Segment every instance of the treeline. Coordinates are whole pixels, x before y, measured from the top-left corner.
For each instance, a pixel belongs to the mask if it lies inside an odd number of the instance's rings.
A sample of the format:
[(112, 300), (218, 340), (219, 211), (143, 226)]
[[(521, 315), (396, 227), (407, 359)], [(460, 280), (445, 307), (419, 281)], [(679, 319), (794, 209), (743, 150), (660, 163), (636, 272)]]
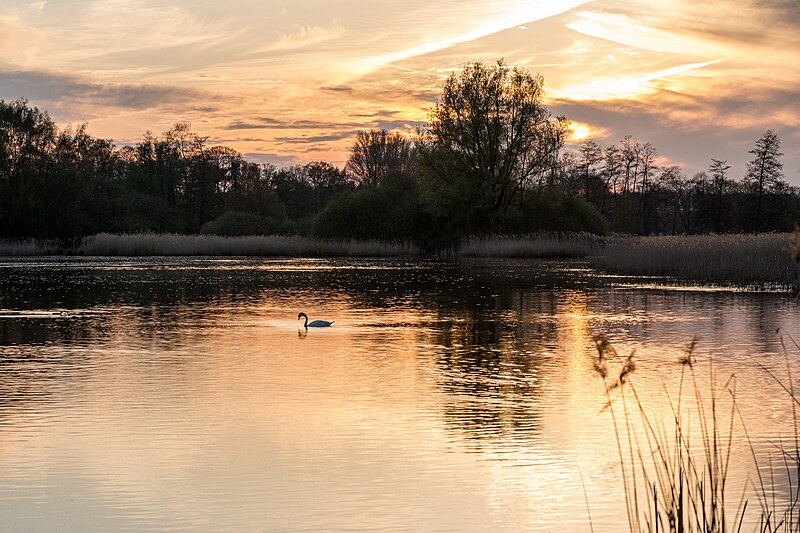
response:
[(231, 148), (214, 145), (182, 123), (158, 136), (148, 132), (137, 145), (117, 147), (109, 140), (92, 138), (83, 127), (59, 129), (48, 115), (22, 100), (0, 103), (0, 239), (38, 238), (69, 242), (98, 233), (158, 232), (230, 235), (263, 234), (296, 234), (330, 238), (355, 238), (411, 241), (429, 250), (448, 246), (466, 235), (521, 234), (539, 231), (586, 231), (603, 235), (610, 230), (643, 234), (789, 230), (799, 211), (798, 191), (786, 185), (781, 169), (778, 137), (770, 130), (757, 142), (745, 180), (732, 180), (726, 162), (714, 160), (709, 171), (687, 179), (677, 167), (659, 168), (656, 149), (627, 136), (619, 145), (603, 149), (589, 140), (576, 155), (563, 151), (570, 124), (562, 117), (552, 117), (542, 102), (542, 78), (499, 63), (495, 66), (472, 65), (448, 78), (426, 128), (414, 138), (381, 130), (357, 133), (346, 166), (341, 169), (323, 161), (283, 168), (249, 162)]
[(756, 142), (744, 175), (736, 180), (726, 160), (711, 158), (708, 170), (687, 177), (678, 166), (659, 166), (658, 152), (652, 144), (626, 136), (619, 144), (602, 149), (594, 140), (583, 142), (578, 153), (566, 153), (562, 159), (563, 183), (565, 190), (584, 198), (597, 208), (609, 222), (614, 231), (642, 235), (661, 234), (744, 233), (789, 231), (800, 216), (800, 191), (786, 183), (781, 161), (780, 140), (774, 130), (768, 130)]

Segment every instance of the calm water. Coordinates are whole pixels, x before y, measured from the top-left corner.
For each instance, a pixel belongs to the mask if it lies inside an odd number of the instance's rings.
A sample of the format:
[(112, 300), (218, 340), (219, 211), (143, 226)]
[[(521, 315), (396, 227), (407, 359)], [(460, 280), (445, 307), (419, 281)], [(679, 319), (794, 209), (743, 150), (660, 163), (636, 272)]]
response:
[[(546, 261), (478, 261), (453, 263), (374, 261), (159, 259), (4, 260), (0, 265), (0, 524), (8, 531), (470, 531), (589, 531), (589, 515), (596, 531), (617, 531), (626, 525), (617, 447), (602, 382), (593, 371), (593, 334), (608, 334), (622, 355), (636, 349), (638, 364), (633, 380), (654, 420), (667, 414), (666, 392), (674, 394), (683, 367), (676, 362), (690, 340), (698, 338), (697, 380), (707, 384), (710, 360), (721, 383), (735, 374), (736, 393), (756, 451), (767, 454), (792, 431), (790, 403), (758, 363), (785, 376), (785, 360), (778, 329), (797, 332), (800, 316), (797, 297), (779, 294), (649, 288), (641, 280), (606, 278), (577, 263)], [(730, 483), (738, 488), (753, 468), (748, 452), (733, 453)], [(336, 320), (332, 329), (302, 331), (295, 318), (301, 309), (314, 318)], [(792, 346), (788, 358), (800, 365), (800, 353)], [(733, 447), (740, 452), (745, 438), (737, 433)]]

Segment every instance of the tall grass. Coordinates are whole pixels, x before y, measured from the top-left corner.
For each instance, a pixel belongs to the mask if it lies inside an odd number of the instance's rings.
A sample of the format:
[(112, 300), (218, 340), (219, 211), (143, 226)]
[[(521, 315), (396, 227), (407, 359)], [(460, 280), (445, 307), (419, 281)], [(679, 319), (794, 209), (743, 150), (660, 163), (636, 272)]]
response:
[[(452, 257), (537, 258), (589, 258), (595, 267), (614, 274), (671, 278), (676, 281), (718, 285), (777, 287), (800, 290), (800, 229), (790, 238), (789, 234), (670, 236), (631, 237), (625, 236), (599, 237), (591, 234), (545, 233), (526, 236), (495, 236), (467, 238), (446, 255)], [(47, 255), (63, 254), (125, 256), (185, 256), (190, 255), (215, 256), (359, 257), (393, 257), (422, 255), (421, 249), (410, 243), (370, 240), (333, 240), (294, 236), (248, 236), (236, 237), (145, 233), (124, 235), (103, 233), (85, 239), (73, 248), (60, 247), (55, 242), (30, 240), (0, 241), (0, 256)]]
[[(746, 522), (757, 525), (756, 530), (761, 533), (800, 533), (800, 434), (797, 409), (800, 399), (795, 392), (788, 353), (784, 346), (787, 368), (787, 379), (782, 381), (770, 372), (776, 382), (788, 395), (793, 407), (794, 436), (789, 442), (780, 442), (780, 468), (789, 487), (787, 499), (779, 503), (775, 497), (776, 471), (767, 469), (768, 476), (763, 474), (763, 457), (759, 457), (751, 441), (736, 398), (735, 375), (719, 389), (712, 364), (708, 387), (701, 386), (695, 373), (694, 341), (679, 362), (682, 366), (676, 400), (669, 399), (670, 420), (665, 423), (653, 419), (631, 380), (636, 367), (633, 353), (626, 357), (620, 357), (605, 337), (599, 335), (595, 340), (597, 352), (593, 367), (603, 381), (606, 399), (605, 409), (610, 410), (622, 475), (628, 527), (631, 533), (724, 533), (741, 531)], [(756, 475), (750, 486), (731, 487), (727, 474), (732, 458), (733, 438), (736, 431), (742, 431), (748, 443)], [(689, 406), (685, 405), (684, 387), (690, 387), (694, 399)], [(749, 505), (754, 498), (759, 507)]]
[(230, 237), (211, 235), (188, 235), (147, 233), (118, 235), (102, 233), (85, 239), (75, 251), (81, 255), (104, 256), (279, 256), (302, 257), (393, 257), (419, 254), (415, 245), (398, 242), (318, 239), (296, 236), (252, 236)]
[(23, 240), (0, 240), (0, 256), (38, 256), (55, 255), (63, 253), (64, 249), (53, 241), (43, 241), (31, 239)]
[(525, 236), (502, 236), (474, 237), (466, 239), (459, 246), (455, 255), (463, 257), (529, 258), (581, 258), (600, 253), (605, 243), (605, 239), (596, 235), (585, 233), (543, 233)]
[(603, 270), (618, 274), (660, 277), (664, 276), (687, 281), (716, 284), (754, 285), (758, 286), (773, 285), (798, 288), (797, 266), (792, 258), (790, 234), (760, 234), (756, 235), (721, 235), (616, 237), (610, 240), (603, 254), (594, 258), (594, 264)]

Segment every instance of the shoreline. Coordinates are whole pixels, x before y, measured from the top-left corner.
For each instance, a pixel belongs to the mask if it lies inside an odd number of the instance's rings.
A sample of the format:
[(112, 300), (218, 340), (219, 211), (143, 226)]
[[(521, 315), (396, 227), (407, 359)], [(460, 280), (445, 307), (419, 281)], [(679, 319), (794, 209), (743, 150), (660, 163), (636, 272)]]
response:
[(604, 275), (647, 278), (657, 286), (664, 287), (660, 281), (682, 287), (757, 290), (761, 292), (799, 292), (800, 287), (791, 234), (786, 233), (640, 237), (623, 235), (603, 237), (589, 234), (540, 234), (525, 236), (495, 236), (465, 238), (457, 247), (437, 254), (424, 254), (419, 247), (411, 243), (370, 240), (337, 240), (295, 236), (249, 236), (235, 237), (143, 233), (118, 235), (101, 234), (86, 238), (74, 247), (60, 246), (54, 242), (29, 240), (0, 242), (0, 258), (41, 257), (199, 257), (308, 258), (457, 259), (461, 258), (582, 259)]

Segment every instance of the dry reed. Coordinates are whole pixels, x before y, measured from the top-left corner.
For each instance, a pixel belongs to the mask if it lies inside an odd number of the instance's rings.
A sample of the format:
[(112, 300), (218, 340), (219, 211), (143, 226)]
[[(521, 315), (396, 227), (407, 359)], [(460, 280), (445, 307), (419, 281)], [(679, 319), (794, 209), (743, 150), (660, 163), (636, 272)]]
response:
[(552, 233), (543, 233), (524, 236), (502, 236), (474, 237), (463, 240), (455, 255), (463, 257), (525, 258), (582, 258), (600, 253), (605, 243), (605, 239), (596, 235), (585, 233), (570, 233), (566, 234)]
[(616, 274), (673, 278), (677, 280), (724, 285), (765, 286), (773, 285), (789, 288), (798, 288), (797, 266), (792, 258), (789, 234), (760, 234), (756, 235), (723, 235), (616, 237), (610, 240), (602, 255), (595, 258), (594, 264), (604, 270)]
[(0, 241), (0, 256), (10, 257), (19, 256), (40, 256), (57, 255), (63, 253), (64, 249), (55, 242), (51, 241), (43, 241), (32, 239), (14, 240)]
[(276, 256), (299, 257), (393, 257), (419, 254), (417, 248), (411, 244), (394, 242), (376, 241), (341, 240), (337, 241), (296, 236), (253, 236), (229, 237), (210, 235), (188, 235), (147, 233), (118, 235), (104, 233), (85, 239), (76, 251), (81, 255), (102, 256)]
[[(775, 498), (775, 472), (771, 472), (768, 484), (759, 465), (760, 458), (756, 453), (737, 403), (735, 377), (731, 376), (720, 391), (711, 365), (709, 393), (706, 398), (695, 374), (694, 340), (678, 362), (682, 367), (676, 403), (669, 399), (671, 429), (650, 417), (631, 380), (635, 367), (633, 354), (621, 358), (604, 336), (596, 336), (595, 341), (598, 355), (594, 360), (594, 370), (603, 379), (605, 394), (605, 409), (611, 413), (621, 470), (629, 531), (633, 533), (724, 533), (741, 531), (747, 516), (750, 490), (754, 491), (760, 508), (756, 513), (757, 532), (762, 533), (800, 533), (800, 434), (797, 411), (800, 401), (794, 387), (789, 357), (784, 344), (788, 378), (784, 382), (763, 367), (789, 395), (793, 408), (794, 435), (792, 443), (781, 442), (779, 449), (780, 463), (789, 487), (789, 499), (778, 503)], [(758, 481), (733, 491), (728, 482), (728, 469), (731, 459), (733, 438), (735, 431), (743, 431), (748, 443)], [(684, 388), (687, 377), (693, 390), (693, 403), (687, 408), (684, 404)], [(699, 445), (692, 435), (692, 430), (699, 430)], [(735, 497), (736, 510), (732, 511), (730, 493)]]

